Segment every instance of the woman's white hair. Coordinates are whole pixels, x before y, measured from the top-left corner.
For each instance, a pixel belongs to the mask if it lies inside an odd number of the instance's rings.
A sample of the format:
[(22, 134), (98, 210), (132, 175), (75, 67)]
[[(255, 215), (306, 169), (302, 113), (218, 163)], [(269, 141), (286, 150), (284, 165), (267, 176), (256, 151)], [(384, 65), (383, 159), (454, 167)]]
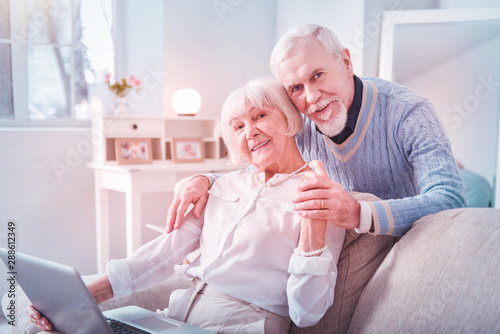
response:
[(322, 43), (326, 52), (334, 57), (338, 61), (342, 61), (342, 55), (344, 48), (335, 34), (327, 28), (323, 26), (315, 24), (305, 24), (290, 30), (281, 37), (275, 46), (271, 55), (270, 62), (271, 71), (276, 76), (277, 69), (282, 60), (285, 58), (292, 48), (296, 45), (298, 41), (304, 38), (314, 37), (315, 38)]
[(256, 79), (233, 91), (227, 98), (224, 103), (221, 115), (221, 129), (223, 138), (228, 150), (229, 162), (234, 165), (239, 164), (242, 158), (239, 152), (235, 136), (230, 122), (236, 117), (240, 117), (254, 108), (259, 109), (266, 107), (274, 108), (282, 113), (287, 123), (287, 129), (284, 134), (288, 136), (293, 136), (299, 132), (303, 126), (303, 117), (289, 98), (284, 88), (276, 79), (270, 78)]

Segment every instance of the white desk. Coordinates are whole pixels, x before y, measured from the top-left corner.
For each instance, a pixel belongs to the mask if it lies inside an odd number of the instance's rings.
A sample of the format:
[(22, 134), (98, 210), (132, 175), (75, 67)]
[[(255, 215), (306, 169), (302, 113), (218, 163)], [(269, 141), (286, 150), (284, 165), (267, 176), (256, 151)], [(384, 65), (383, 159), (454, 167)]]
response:
[(170, 161), (155, 161), (151, 164), (133, 165), (119, 165), (115, 162), (107, 162), (103, 164), (90, 163), (88, 167), (94, 169), (95, 173), (96, 232), (97, 236), (97, 266), (98, 272), (104, 272), (106, 263), (110, 260), (110, 233), (109, 222), (110, 216), (108, 192), (111, 190), (125, 193), (126, 199), (126, 251), (128, 255), (141, 246), (141, 195), (145, 193), (166, 192), (173, 192), (176, 182), (187, 173), (191, 174), (229, 171), (233, 169), (222, 159), (209, 159), (202, 163), (193, 163), (175, 164)]

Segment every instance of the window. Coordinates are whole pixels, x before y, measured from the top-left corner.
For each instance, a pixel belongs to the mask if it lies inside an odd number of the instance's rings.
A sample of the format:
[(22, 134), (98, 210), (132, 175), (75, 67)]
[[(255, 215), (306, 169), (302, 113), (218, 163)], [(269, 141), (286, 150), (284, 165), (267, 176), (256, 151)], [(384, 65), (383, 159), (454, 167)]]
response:
[(11, 63), (11, 51), (10, 44), (7, 42), (10, 40), (9, 17), (8, 0), (0, 0), (0, 8), (5, 9), (0, 11), (0, 87), (3, 87), (0, 90), (0, 118), (10, 118), (13, 116), (12, 95), (12, 86)]
[(0, 80), (0, 124), (15, 126), (30, 125), (34, 126), (41, 125), (88, 125), (93, 112), (105, 103), (110, 104), (112, 97), (104, 83), (107, 72), (114, 75), (113, 0), (0, 0)]

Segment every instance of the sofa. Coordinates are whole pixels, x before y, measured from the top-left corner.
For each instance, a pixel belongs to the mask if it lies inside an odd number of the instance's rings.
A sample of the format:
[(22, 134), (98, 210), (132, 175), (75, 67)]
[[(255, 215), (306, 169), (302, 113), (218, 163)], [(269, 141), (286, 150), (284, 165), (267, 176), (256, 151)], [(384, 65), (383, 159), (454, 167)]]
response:
[[(448, 210), (424, 217), (416, 222), (408, 233), (399, 239), (388, 236), (359, 235), (348, 230), (338, 265), (338, 276), (334, 303), (320, 322), (313, 327), (299, 328), (292, 324), (291, 333), (500, 333), (500, 210), (488, 208), (465, 208)], [(107, 301), (101, 305), (103, 310), (134, 304), (154, 311), (168, 306), (168, 297), (173, 290), (187, 287), (191, 282), (183, 275), (181, 266), (179, 272), (154, 288)], [(17, 327), (20, 332), (33, 333), (38, 331), (29, 322), (22, 310), (18, 315)], [(25, 297), (19, 297), (18, 306), (19, 311), (29, 303)], [(4, 310), (9, 301), (5, 295), (2, 304)]]

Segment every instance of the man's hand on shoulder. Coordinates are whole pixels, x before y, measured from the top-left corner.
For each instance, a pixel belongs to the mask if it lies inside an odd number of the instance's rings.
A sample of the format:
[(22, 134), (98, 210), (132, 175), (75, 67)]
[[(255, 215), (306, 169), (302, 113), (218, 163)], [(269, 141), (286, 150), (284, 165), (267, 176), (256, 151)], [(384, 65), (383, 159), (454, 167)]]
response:
[(190, 204), (194, 204), (193, 214), (194, 212), (195, 217), (199, 218), (208, 200), (208, 190), (210, 187), (210, 180), (206, 177), (202, 175), (198, 175), (189, 180), (175, 195), (172, 203), (168, 211), (167, 220), (167, 224), (166, 222), (167, 229), (166, 233), (170, 233), (174, 228), (178, 229), (182, 224), (183, 219), (188, 209)]

